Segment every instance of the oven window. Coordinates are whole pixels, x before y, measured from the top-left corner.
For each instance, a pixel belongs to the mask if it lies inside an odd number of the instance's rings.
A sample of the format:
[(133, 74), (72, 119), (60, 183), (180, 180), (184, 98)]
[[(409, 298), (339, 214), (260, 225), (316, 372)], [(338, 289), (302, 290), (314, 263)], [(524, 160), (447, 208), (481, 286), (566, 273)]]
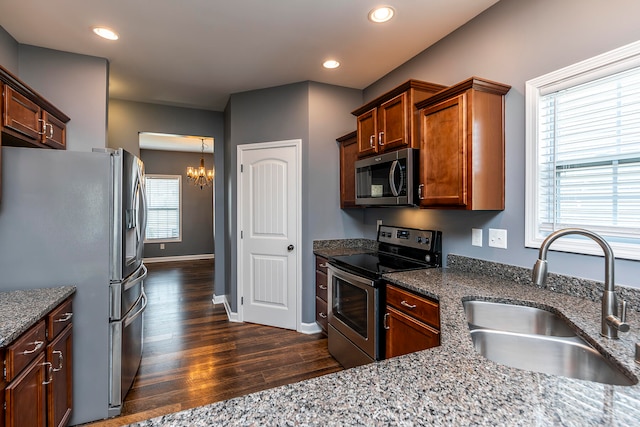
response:
[(367, 339), (367, 322), (368, 317), (367, 306), (368, 292), (345, 281), (339, 278), (335, 277), (333, 283), (332, 314), (337, 318), (365, 339)]

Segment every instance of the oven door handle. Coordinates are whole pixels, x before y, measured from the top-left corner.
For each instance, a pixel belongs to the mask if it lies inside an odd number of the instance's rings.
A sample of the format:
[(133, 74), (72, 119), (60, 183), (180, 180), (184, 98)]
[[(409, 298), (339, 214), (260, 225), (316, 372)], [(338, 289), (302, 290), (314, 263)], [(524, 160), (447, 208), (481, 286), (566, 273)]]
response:
[(328, 270), (332, 273), (331, 274), (356, 286), (362, 288), (374, 288), (374, 281), (356, 275), (329, 264)]

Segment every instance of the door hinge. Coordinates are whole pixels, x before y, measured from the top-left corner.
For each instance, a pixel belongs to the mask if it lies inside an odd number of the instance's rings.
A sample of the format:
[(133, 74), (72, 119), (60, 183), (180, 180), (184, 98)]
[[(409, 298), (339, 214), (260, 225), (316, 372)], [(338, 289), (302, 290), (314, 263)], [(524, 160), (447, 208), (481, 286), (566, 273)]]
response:
[(240, 236), (242, 240), (243, 238), (243, 232), (241, 229)]
[(240, 172), (243, 173), (243, 164), (241, 164), (240, 167)]
[(243, 305), (244, 299), (244, 297), (241, 297), (241, 305)]

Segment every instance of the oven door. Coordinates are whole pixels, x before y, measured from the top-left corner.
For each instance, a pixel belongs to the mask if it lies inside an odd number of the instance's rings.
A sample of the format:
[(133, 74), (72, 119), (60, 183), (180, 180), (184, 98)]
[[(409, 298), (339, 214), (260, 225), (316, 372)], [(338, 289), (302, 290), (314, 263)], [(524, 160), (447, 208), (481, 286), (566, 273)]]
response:
[[(374, 281), (349, 273), (330, 264), (328, 268), (328, 296), (329, 350), (338, 361), (346, 367), (367, 363), (380, 359), (378, 322), (379, 314), (378, 304), (379, 298), (379, 290)], [(358, 354), (358, 349), (366, 355), (368, 360), (343, 360), (347, 354)]]

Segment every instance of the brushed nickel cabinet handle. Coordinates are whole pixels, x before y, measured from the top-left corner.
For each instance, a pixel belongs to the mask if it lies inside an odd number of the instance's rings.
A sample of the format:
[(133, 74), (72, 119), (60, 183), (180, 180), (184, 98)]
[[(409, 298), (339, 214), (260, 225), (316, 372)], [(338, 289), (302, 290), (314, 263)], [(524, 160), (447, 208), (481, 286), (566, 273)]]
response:
[(369, 140), (370, 144), (370, 148), (374, 148), (374, 145), (375, 135), (371, 135)]
[(328, 288), (327, 286), (323, 285), (319, 285), (319, 288), (322, 290), (327, 290)]
[(54, 322), (59, 322), (63, 323), (68, 321), (69, 320), (73, 317), (73, 313), (66, 312), (68, 313), (64, 313), (64, 317), (63, 318), (55, 319)]
[(408, 301), (403, 300), (402, 302), (401, 300), (401, 305), (410, 309), (414, 309), (418, 306), (416, 305), (412, 305), (407, 302)]
[(25, 350), (21, 353), (24, 355), (32, 354), (39, 350), (42, 346), (45, 343), (42, 341), (36, 341), (30, 344), (34, 344), (34, 348), (31, 350)]
[(54, 372), (57, 372), (63, 369), (63, 361), (64, 359), (62, 351), (57, 351), (57, 350), (52, 353), (58, 355), (58, 367), (53, 369)]
[(384, 140), (383, 142), (384, 132), (380, 131), (378, 135), (378, 143), (380, 146), (384, 146)]
[(386, 312), (383, 318), (383, 326), (385, 330), (389, 330), (391, 328), (388, 325), (387, 320), (390, 314)]
[(53, 368), (51, 362), (45, 362), (41, 364), (43, 365), (41, 366), (47, 366), (48, 364), (48, 379), (41, 383), (44, 385), (50, 384), (53, 380)]
[(319, 317), (320, 317), (324, 319), (328, 318), (327, 317), (327, 315), (325, 313), (321, 312), (318, 313)]

